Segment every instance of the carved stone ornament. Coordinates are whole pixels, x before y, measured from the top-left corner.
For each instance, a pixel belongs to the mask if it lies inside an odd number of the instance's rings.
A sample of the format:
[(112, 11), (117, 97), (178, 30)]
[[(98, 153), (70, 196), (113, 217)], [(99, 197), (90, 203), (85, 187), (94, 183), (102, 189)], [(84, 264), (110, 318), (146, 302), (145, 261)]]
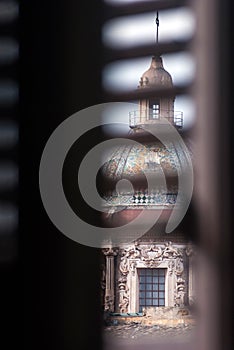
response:
[(108, 311), (113, 312), (114, 310), (114, 301), (113, 297), (107, 295), (105, 298), (105, 308), (104, 306), (105, 311)]
[(137, 265), (135, 261), (130, 261), (130, 270), (132, 274), (132, 276), (135, 276), (136, 271), (136, 267)]
[[(145, 262), (146, 266), (150, 266), (155, 267), (155, 262), (157, 266), (159, 265), (162, 260), (162, 256), (163, 252), (161, 247), (160, 246), (156, 246), (152, 245), (148, 248), (144, 249), (142, 249), (141, 254), (141, 260)], [(157, 261), (157, 264), (156, 262)]]
[(120, 272), (122, 276), (127, 276), (129, 272), (128, 259), (126, 257), (122, 257), (121, 260), (119, 267)]
[(184, 270), (183, 260), (182, 258), (178, 258), (176, 259), (175, 268), (175, 273), (177, 276), (181, 276)]
[(174, 295), (175, 306), (184, 307), (185, 303), (186, 287), (186, 283), (184, 278), (183, 277), (184, 267), (182, 258), (177, 258), (175, 262), (174, 272), (176, 276), (176, 283)]
[(166, 258), (170, 258), (168, 259), (173, 258), (182, 257), (183, 254), (182, 253), (179, 248), (173, 247), (171, 242), (167, 242), (166, 244), (165, 242), (165, 247), (163, 251), (163, 257)]
[(124, 291), (120, 292), (120, 296), (119, 305), (120, 313), (127, 313), (128, 309), (129, 301), (129, 291), (127, 285), (126, 288)]
[(185, 250), (186, 255), (189, 257), (195, 256), (197, 252), (196, 251), (195, 247), (191, 244), (187, 246)]
[(127, 312), (127, 308), (129, 304), (129, 297), (127, 283), (127, 277), (130, 271), (134, 275), (137, 263), (137, 262), (141, 262), (148, 268), (157, 268), (163, 261), (167, 261), (168, 271), (169, 276), (175, 275), (174, 305), (176, 306), (183, 307), (185, 303), (186, 287), (185, 279), (183, 277), (184, 270), (183, 255), (183, 250), (173, 246), (171, 242), (166, 242), (164, 246), (152, 244), (148, 245), (137, 245), (129, 246), (127, 249), (121, 250), (121, 260), (119, 266), (119, 272), (120, 276), (119, 281), (120, 301), (119, 306), (122, 311)]
[[(130, 302), (130, 294), (128, 282), (129, 274), (135, 277), (137, 266), (145, 266), (147, 268), (157, 268), (162, 263), (167, 264), (169, 277), (170, 276), (174, 275), (173, 280), (175, 277), (174, 294), (174, 305), (176, 306), (183, 307), (185, 303), (186, 290), (187, 288), (184, 277), (184, 265), (183, 260), (184, 252), (184, 248), (179, 248), (175, 246), (170, 242), (166, 242), (163, 246), (163, 244), (157, 245), (153, 243), (147, 245), (145, 244), (140, 244), (136, 243), (127, 247), (128, 248), (118, 250), (113, 248), (103, 249), (103, 253), (107, 256), (119, 254), (118, 278), (119, 308), (119, 312), (124, 313), (128, 312)], [(114, 306), (114, 301), (110, 298), (105, 299), (105, 309), (111, 310)]]
[(124, 290), (127, 282), (127, 277), (125, 276), (120, 276), (118, 280), (119, 291), (120, 290)]
[(174, 260), (170, 260), (168, 264), (168, 272), (170, 276), (173, 274), (175, 267), (175, 261)]
[(174, 301), (175, 299), (175, 306), (184, 307), (185, 301), (184, 299), (185, 297), (186, 292), (185, 281), (182, 277), (179, 277), (177, 280), (176, 285), (175, 296)]
[(171, 242), (165, 242), (164, 247), (157, 245), (152, 244), (148, 245), (137, 246), (136, 244), (125, 249), (121, 251), (122, 259), (121, 257), (120, 269), (121, 273), (127, 275), (127, 271), (126, 269), (128, 259), (135, 260), (139, 260), (144, 263), (146, 267), (156, 268), (160, 263), (163, 260), (171, 259), (182, 258), (183, 254), (179, 248), (173, 246)]

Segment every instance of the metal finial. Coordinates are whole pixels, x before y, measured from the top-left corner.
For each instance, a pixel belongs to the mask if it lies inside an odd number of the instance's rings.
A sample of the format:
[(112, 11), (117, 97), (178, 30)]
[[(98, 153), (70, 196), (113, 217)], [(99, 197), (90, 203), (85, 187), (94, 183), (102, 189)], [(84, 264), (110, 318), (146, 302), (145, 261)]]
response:
[(157, 10), (156, 19), (157, 20), (155, 20), (157, 28), (156, 29), (156, 43), (158, 43), (158, 39), (159, 25), (159, 19), (158, 12)]

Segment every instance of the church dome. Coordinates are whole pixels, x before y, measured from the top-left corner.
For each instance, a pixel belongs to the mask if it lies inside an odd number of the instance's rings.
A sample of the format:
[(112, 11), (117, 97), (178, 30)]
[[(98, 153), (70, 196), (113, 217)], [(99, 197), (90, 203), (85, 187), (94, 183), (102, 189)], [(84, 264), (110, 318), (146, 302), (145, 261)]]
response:
[(146, 72), (144, 72), (140, 80), (140, 83), (139, 88), (156, 87), (172, 87), (173, 85), (172, 78), (170, 74), (164, 69), (163, 64), (162, 58), (155, 56), (157, 57), (152, 57), (152, 59), (150, 67)]

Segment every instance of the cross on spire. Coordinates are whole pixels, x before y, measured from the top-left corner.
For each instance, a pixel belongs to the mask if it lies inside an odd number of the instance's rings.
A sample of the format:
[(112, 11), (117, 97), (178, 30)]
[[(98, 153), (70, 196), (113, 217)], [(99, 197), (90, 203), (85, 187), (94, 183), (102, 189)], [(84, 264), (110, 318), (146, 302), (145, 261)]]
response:
[(156, 29), (156, 43), (158, 43), (158, 39), (159, 25), (159, 17), (158, 12), (157, 10), (156, 16), (156, 20), (155, 20), (157, 28)]

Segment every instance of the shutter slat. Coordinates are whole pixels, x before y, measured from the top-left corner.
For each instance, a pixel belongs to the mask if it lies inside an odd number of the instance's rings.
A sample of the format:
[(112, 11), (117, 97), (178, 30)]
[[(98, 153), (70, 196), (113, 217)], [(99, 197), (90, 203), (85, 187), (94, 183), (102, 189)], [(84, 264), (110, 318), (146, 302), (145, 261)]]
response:
[(144, 45), (126, 49), (117, 49), (119, 50), (111, 49), (107, 49), (107, 47), (104, 51), (103, 58), (104, 63), (107, 63), (111, 61), (123, 59), (128, 59), (142, 57), (152, 55), (161, 55), (162, 53), (166, 54), (167, 53), (176, 53), (176, 52), (188, 50), (191, 43), (192, 39), (190, 40), (179, 41), (167, 43), (160, 43), (156, 45)]
[(148, 12), (155, 12), (158, 10), (163, 10), (172, 9), (184, 6), (188, 4), (188, 0), (160, 0), (156, 1), (145, 1), (129, 4), (113, 6), (108, 6), (108, 9), (105, 14), (105, 20), (116, 17), (121, 16), (138, 14), (142, 14)]
[(160, 97), (167, 97), (179, 95), (186, 94), (190, 91), (187, 90), (191, 89), (192, 85), (193, 84), (185, 84), (187, 85), (175, 86), (171, 88), (163, 89), (146, 89), (138, 90), (127, 92), (122, 93), (118, 93), (106, 91), (104, 89), (104, 94), (105, 100), (110, 101), (129, 101), (136, 100), (153, 97), (155, 98)]

